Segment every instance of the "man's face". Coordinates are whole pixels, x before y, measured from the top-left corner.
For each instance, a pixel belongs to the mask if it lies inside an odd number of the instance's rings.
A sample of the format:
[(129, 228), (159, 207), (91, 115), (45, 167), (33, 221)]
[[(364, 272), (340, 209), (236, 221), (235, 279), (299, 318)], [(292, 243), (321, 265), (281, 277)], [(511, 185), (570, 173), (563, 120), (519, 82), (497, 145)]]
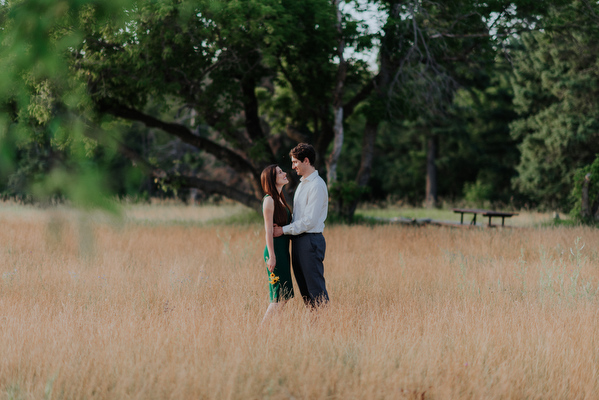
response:
[(292, 165), (292, 169), (296, 171), (296, 172), (299, 176), (303, 176), (306, 171), (307, 167), (308, 164), (309, 166), (309, 162), (308, 158), (305, 158), (303, 162), (297, 159), (293, 156), (291, 157)]

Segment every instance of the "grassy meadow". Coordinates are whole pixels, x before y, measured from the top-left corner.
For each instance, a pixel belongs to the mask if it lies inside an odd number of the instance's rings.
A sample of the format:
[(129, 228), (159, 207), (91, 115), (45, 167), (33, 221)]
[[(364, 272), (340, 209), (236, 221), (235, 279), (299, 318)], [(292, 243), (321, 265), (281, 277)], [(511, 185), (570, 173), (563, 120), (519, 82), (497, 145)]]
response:
[(536, 224), (503, 229), (462, 229), (432, 226), (375, 225), (330, 225), (326, 227), (327, 253), (324, 266), (331, 302), (327, 308), (310, 313), (296, 297), (268, 324), (260, 325), (268, 304), (267, 275), (262, 258), (264, 239), (262, 223), (245, 208), (233, 206), (190, 207), (170, 205), (126, 206), (122, 219), (61, 209), (47, 210), (0, 203), (0, 399), (528, 399), (597, 399), (599, 395), (599, 230), (585, 227), (540, 227)]

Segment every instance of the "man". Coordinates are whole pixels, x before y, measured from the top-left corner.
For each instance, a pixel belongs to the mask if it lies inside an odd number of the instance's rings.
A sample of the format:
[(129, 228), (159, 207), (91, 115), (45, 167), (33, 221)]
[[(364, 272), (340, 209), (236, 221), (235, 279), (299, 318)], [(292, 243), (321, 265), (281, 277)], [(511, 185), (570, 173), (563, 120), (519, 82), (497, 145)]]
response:
[(325, 256), (326, 244), (323, 234), (328, 207), (328, 192), (326, 184), (320, 176), (314, 166), (316, 155), (314, 148), (310, 144), (301, 143), (290, 151), (292, 167), (301, 178), (294, 195), (292, 223), (281, 227), (275, 225), (273, 235), (277, 237), (283, 234), (292, 236), (292, 266), (297, 285), (306, 305), (314, 307), (327, 303), (329, 299), (324, 277), (324, 270), (323, 261)]

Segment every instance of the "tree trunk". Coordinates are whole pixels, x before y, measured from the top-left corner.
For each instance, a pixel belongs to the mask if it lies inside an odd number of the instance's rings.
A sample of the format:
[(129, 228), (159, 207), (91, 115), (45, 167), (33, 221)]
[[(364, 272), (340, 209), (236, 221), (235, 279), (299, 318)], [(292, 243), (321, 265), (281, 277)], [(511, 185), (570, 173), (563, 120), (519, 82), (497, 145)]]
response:
[[(393, 60), (391, 49), (395, 46), (397, 30), (393, 24), (390, 30), (386, 29), (379, 55), (380, 64), (377, 76), (353, 99), (347, 105), (348, 111), (351, 113), (358, 99), (369, 96), (371, 90), (376, 90), (370, 101), (370, 109), (367, 114), (366, 126), (365, 124), (360, 168), (356, 177), (356, 182), (358, 191), (349, 205), (346, 206), (346, 219), (352, 220), (361, 196), (370, 179), (374, 154), (376, 136), (380, 122), (386, 118), (386, 113), (388, 98), (388, 88), (392, 74), (396, 71), (399, 66), (397, 60)], [(392, 2), (389, 17), (391, 19), (395, 19), (399, 17), (400, 9), (399, 2)]]
[(338, 45), (337, 50), (337, 55), (339, 58), (339, 63), (336, 80), (336, 84), (333, 95), (334, 123), (333, 129), (334, 133), (333, 149), (327, 161), (327, 178), (329, 189), (330, 190), (332, 186), (337, 180), (337, 166), (344, 140), (343, 119), (343, 103), (344, 85), (347, 73), (347, 65), (344, 56), (345, 41), (343, 36), (342, 27), (342, 14), (340, 8), (340, 4), (341, 0), (334, 0), (333, 3), (335, 7), (337, 16)]
[(438, 139), (434, 135), (428, 137), (427, 144), (427, 156), (426, 187), (425, 208), (433, 208), (437, 206), (437, 177), (436, 158)]
[[(372, 168), (372, 164), (374, 156), (375, 141), (379, 124), (378, 120), (376, 121), (368, 119), (365, 125), (360, 168), (356, 178), (356, 182), (359, 188), (363, 188), (366, 187), (370, 179)], [(348, 209), (348, 218), (352, 219), (360, 199), (356, 197), (349, 206)]]
[(343, 120), (343, 107), (336, 107), (335, 110), (334, 138), (333, 143), (333, 149), (327, 161), (327, 169), (328, 185), (330, 189), (333, 184), (337, 181), (337, 166), (343, 144), (344, 139)]
[(589, 196), (589, 190), (590, 180), (591, 174), (586, 174), (586, 175), (583, 182), (582, 188), (581, 211), (581, 215), (583, 219), (586, 219), (590, 217)]
[(357, 175), (356, 182), (359, 186), (366, 186), (370, 178), (374, 153), (375, 141), (378, 129), (379, 123), (378, 121), (373, 121), (369, 119), (366, 123), (364, 135), (360, 168)]

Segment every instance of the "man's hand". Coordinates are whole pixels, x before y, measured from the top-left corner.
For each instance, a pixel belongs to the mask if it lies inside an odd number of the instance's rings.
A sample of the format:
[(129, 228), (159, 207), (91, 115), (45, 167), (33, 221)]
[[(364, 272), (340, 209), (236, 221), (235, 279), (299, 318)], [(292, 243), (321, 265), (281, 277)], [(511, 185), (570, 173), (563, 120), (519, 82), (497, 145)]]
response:
[(273, 227), (273, 237), (279, 237), (283, 235), (283, 232), (282, 227), (281, 227), (276, 224), (274, 224)]

